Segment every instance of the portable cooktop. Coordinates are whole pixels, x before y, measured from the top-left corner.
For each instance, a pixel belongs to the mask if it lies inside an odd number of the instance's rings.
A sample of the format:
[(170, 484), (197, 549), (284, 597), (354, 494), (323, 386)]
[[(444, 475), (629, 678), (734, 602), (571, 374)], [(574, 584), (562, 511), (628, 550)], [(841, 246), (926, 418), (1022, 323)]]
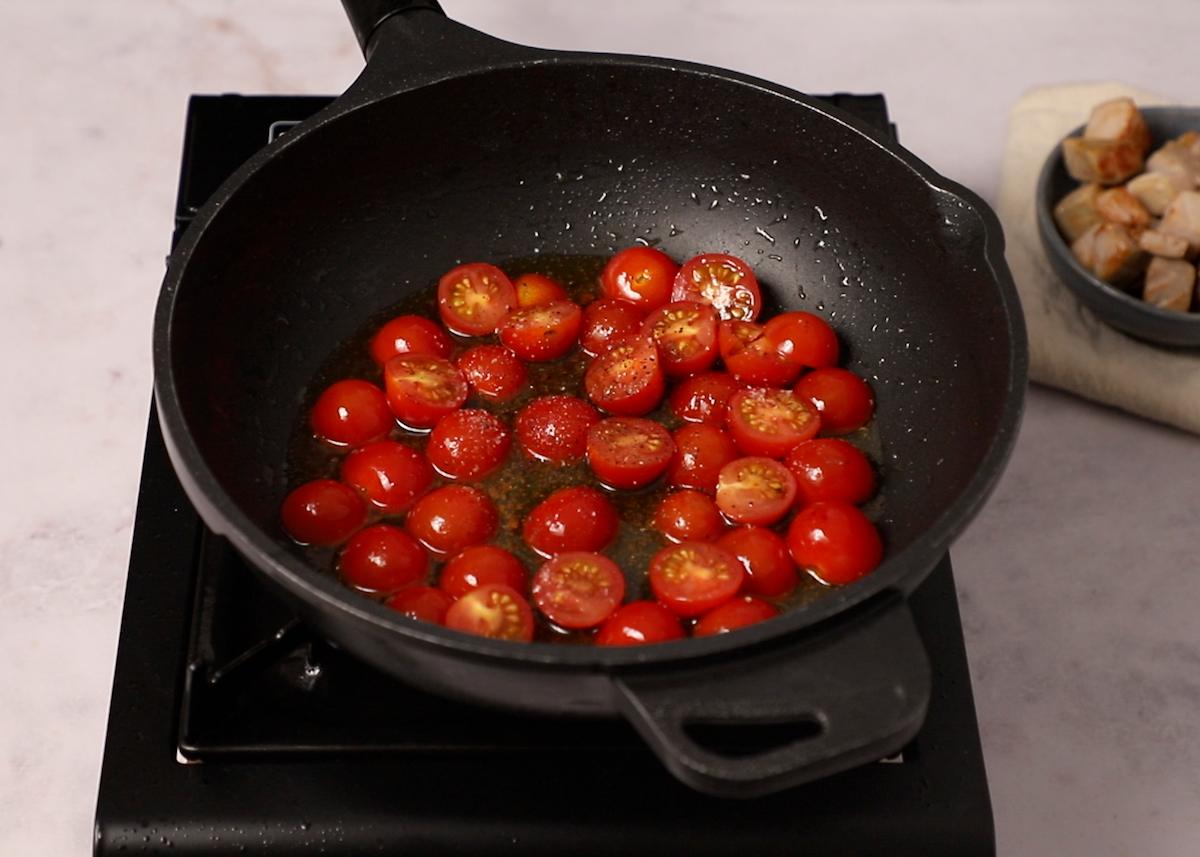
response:
[[(224, 540), (207, 531), (174, 476), (153, 412), (149, 425), (97, 809), (95, 853), (232, 854), (526, 854), (849, 855), (888, 857), (995, 854), (992, 817), (949, 557), (944, 559), (910, 600), (933, 668), (933, 695), (923, 731), (898, 756), (768, 797), (745, 801), (716, 799), (693, 792), (670, 776), (628, 724), (501, 713), (435, 697), (382, 675), (313, 635), (264, 587)], [(177, 207), (175, 238), (225, 177), (259, 147), (328, 103), (328, 97), (194, 96), (190, 102)], [(883, 96), (834, 95), (827, 99), (882, 127), (889, 127)]]

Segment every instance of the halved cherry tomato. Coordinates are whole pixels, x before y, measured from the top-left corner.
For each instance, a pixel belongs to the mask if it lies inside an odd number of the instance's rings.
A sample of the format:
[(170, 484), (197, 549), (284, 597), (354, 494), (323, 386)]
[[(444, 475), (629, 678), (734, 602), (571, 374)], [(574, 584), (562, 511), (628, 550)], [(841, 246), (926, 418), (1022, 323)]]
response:
[(281, 507), (282, 526), (294, 540), (303, 544), (330, 546), (341, 543), (362, 525), (366, 516), (365, 504), (353, 488), (333, 480), (321, 479), (302, 484), (287, 495)]
[(441, 589), (453, 598), (459, 598), (475, 588), (490, 584), (503, 584), (519, 592), (526, 589), (526, 569), (519, 559), (507, 550), (493, 545), (478, 545), (464, 549), (447, 562), (441, 570), (438, 584)]
[(397, 515), (408, 509), (429, 487), (433, 478), (433, 470), (427, 459), (418, 451), (395, 441), (385, 440), (365, 445), (351, 453), (342, 462), (340, 473), (342, 481), (357, 489), (371, 505), (379, 509), (386, 515)]
[(724, 427), (727, 404), (733, 393), (742, 388), (742, 384), (725, 372), (706, 372), (683, 380), (674, 388), (668, 399), (668, 406), (677, 417), (689, 423), (707, 423)]
[(593, 301), (584, 307), (580, 343), (585, 352), (594, 356), (604, 352), (617, 340), (629, 334), (639, 333), (645, 314), (644, 309), (622, 300), (610, 298), (603, 298)]
[(536, 273), (527, 273), (519, 276), (512, 282), (516, 293), (518, 307), (525, 308), (543, 305), (558, 301), (568, 300), (568, 295), (564, 287), (551, 277)]
[(816, 368), (836, 365), (839, 358), (839, 342), (836, 334), (830, 325), (818, 316), (804, 311), (793, 311), (774, 316), (764, 326), (763, 336), (785, 361), (800, 368)]
[(498, 332), (501, 342), (522, 359), (529, 361), (549, 361), (561, 357), (574, 347), (578, 339), (582, 321), (582, 311), (577, 304), (567, 300), (512, 311), (501, 322)]
[(595, 638), (596, 645), (625, 646), (664, 642), (684, 638), (684, 632), (679, 619), (670, 611), (657, 602), (649, 601), (634, 601), (619, 607), (601, 626)]
[(342, 579), (356, 589), (369, 593), (389, 595), (424, 578), (428, 568), (428, 555), (418, 542), (403, 529), (385, 524), (377, 524), (359, 531), (350, 538), (339, 555), (338, 568)]
[(718, 344), (722, 359), (730, 375), (743, 384), (768, 387), (784, 386), (793, 382), (802, 367), (784, 359), (770, 342), (764, 338), (762, 325), (732, 320), (721, 321), (718, 330)]
[(314, 404), (310, 417), (310, 422), (315, 435), (332, 445), (340, 447), (354, 447), (385, 436), (396, 424), (382, 389), (366, 381), (352, 379), (335, 382), (323, 391)]
[(657, 344), (664, 371), (670, 377), (685, 377), (708, 369), (717, 358), (717, 316), (712, 306), (691, 301), (669, 303), (651, 313), (642, 325), (641, 332), (652, 337)]
[(518, 413), (515, 422), (515, 433), (521, 446), (533, 459), (561, 464), (580, 460), (586, 454), (587, 430), (600, 419), (600, 414), (587, 402), (574, 396), (562, 395), (549, 395), (533, 400)]
[(586, 486), (573, 486), (555, 491), (530, 511), (523, 524), (523, 536), (527, 544), (540, 556), (549, 557), (563, 552), (582, 551), (600, 551), (615, 538), (619, 525), (619, 514), (605, 496), (599, 490)]
[(395, 355), (408, 354), (446, 358), (450, 356), (453, 344), (444, 330), (431, 320), (418, 315), (403, 315), (392, 319), (383, 325), (371, 340), (370, 351), (375, 362), (382, 365)]
[(796, 385), (795, 392), (797, 396), (810, 402), (820, 414), (822, 431), (829, 434), (845, 434), (861, 428), (871, 419), (874, 409), (874, 401), (871, 389), (863, 379), (851, 371), (834, 367), (813, 370), (802, 377)]
[(781, 537), (771, 530), (755, 526), (741, 526), (718, 538), (717, 544), (735, 556), (747, 574), (743, 589), (752, 594), (769, 597), (783, 596), (792, 591), (798, 583), (798, 576), (785, 542)]
[(740, 456), (737, 447), (726, 432), (714, 425), (694, 424), (681, 427), (673, 435), (676, 451), (667, 469), (667, 481), (671, 486), (695, 489), (711, 494), (715, 492), (719, 471), (727, 464)]
[(693, 635), (699, 637), (725, 633), (778, 616), (780, 611), (769, 603), (753, 596), (741, 596), (725, 603), (708, 612), (699, 619), (693, 631)]
[(488, 495), (473, 487), (461, 485), (448, 485), (428, 493), (415, 504), (405, 520), (406, 527), (428, 550), (440, 555), (454, 554), (470, 546), (486, 542), (496, 533), (499, 520), (498, 511)]
[(555, 624), (567, 629), (578, 629), (594, 627), (610, 616), (625, 597), (625, 579), (619, 567), (611, 560), (601, 554), (590, 552), (568, 552), (559, 554), (542, 565), (535, 575), (532, 585), (532, 597), (539, 610)]
[(725, 524), (712, 498), (697, 491), (684, 489), (671, 494), (663, 498), (656, 509), (652, 521), (652, 526), (673, 542), (696, 541), (712, 541), (725, 530)]
[(384, 369), (388, 403), (396, 417), (407, 427), (418, 430), (431, 428), (440, 417), (460, 407), (465, 402), (469, 389), (461, 372), (448, 359), (410, 355), (402, 355), (389, 359)]
[(453, 600), (445, 593), (433, 587), (427, 586), (413, 586), (396, 593), (384, 603), (387, 607), (411, 618), (439, 625), (444, 624), (447, 612)]
[(875, 472), (866, 456), (846, 441), (834, 438), (816, 438), (798, 445), (787, 456), (785, 463), (797, 481), (797, 503), (803, 505), (826, 500), (838, 500), (855, 504), (863, 503), (874, 494), (876, 483)]
[(626, 301), (649, 311), (669, 302), (672, 289), (679, 267), (670, 257), (660, 251), (645, 246), (635, 246), (619, 252), (610, 259), (601, 275), (601, 285), (606, 296)]
[(478, 409), (462, 409), (443, 416), (434, 427), (429, 437), (426, 454), (431, 464), (445, 477), (463, 481), (477, 481), (487, 476), (502, 464), (509, 451), (511, 440), (509, 430), (499, 418), (486, 411)]
[(764, 457), (748, 457), (735, 460), (720, 470), (716, 494), (717, 505), (726, 516), (735, 522), (766, 526), (779, 520), (791, 509), (796, 493), (795, 479), (783, 464), (773, 459)]
[(463, 353), (457, 360), (457, 367), (476, 394), (487, 401), (496, 402), (507, 401), (517, 394), (524, 385), (527, 373), (525, 366), (512, 352), (500, 345), (489, 344), (476, 346)]
[(527, 601), (518, 591), (501, 584), (488, 584), (472, 590), (453, 603), (446, 612), (445, 627), (489, 638), (528, 642), (532, 640), (534, 627), (532, 611)]
[(675, 450), (671, 436), (661, 424), (647, 419), (626, 417), (612, 417), (601, 420), (589, 429), (587, 439), (587, 459), (596, 477), (609, 486), (621, 489), (639, 488), (657, 479), (668, 467)]
[(756, 278), (747, 263), (737, 257), (726, 254), (713, 253), (696, 256), (684, 263), (676, 275), (671, 294), (671, 301), (697, 301), (712, 305), (722, 319), (734, 319), (752, 322), (759, 314), (762, 304), (761, 292)]
[(468, 263), (457, 267), (443, 275), (438, 284), (438, 309), (443, 323), (453, 332), (469, 336), (480, 336), (494, 333), (502, 320), (517, 304), (517, 294), (509, 278), (498, 267), (485, 263)]
[(656, 345), (650, 336), (636, 335), (624, 339), (612, 345), (610, 349), (592, 360), (585, 373), (585, 388), (591, 401), (607, 412), (620, 415), (635, 416), (650, 412), (659, 404), (665, 390), (665, 381)]
[(664, 548), (655, 554), (650, 562), (649, 579), (651, 589), (658, 601), (677, 615), (684, 617), (698, 616), (733, 598), (743, 582), (744, 572), (741, 566), (731, 554), (716, 545), (696, 542), (685, 542)]
[(821, 425), (821, 420), (816, 411), (808, 402), (787, 390), (753, 388), (737, 392), (731, 399), (727, 413), (727, 425), (735, 443), (745, 454), (781, 458), (796, 446), (816, 435)]
[(837, 501), (824, 501), (815, 503), (801, 510), (789, 525), (787, 540), (793, 561), (822, 582), (832, 585), (846, 584), (865, 576), (877, 566), (882, 558), (882, 543), (878, 531), (856, 506)]

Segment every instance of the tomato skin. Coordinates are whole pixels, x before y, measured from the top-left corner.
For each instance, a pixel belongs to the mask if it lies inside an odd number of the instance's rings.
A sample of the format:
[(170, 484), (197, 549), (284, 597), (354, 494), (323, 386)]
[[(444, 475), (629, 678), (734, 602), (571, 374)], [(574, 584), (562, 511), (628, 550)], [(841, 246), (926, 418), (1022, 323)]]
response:
[(411, 618), (439, 625), (444, 624), (447, 612), (453, 600), (445, 593), (433, 587), (427, 586), (411, 586), (396, 593), (384, 602), (387, 607)]
[(763, 457), (747, 457), (738, 459), (728, 464), (720, 471), (716, 495), (717, 505), (725, 516), (738, 523), (766, 526), (777, 522), (791, 509), (796, 493), (795, 479), (785, 466), (774, 459)]
[(606, 296), (632, 303), (647, 311), (655, 309), (670, 301), (674, 281), (679, 267), (670, 257), (660, 251), (639, 245), (622, 250), (613, 256), (606, 265), (601, 275), (601, 286)]
[(564, 287), (551, 277), (536, 273), (526, 273), (513, 280), (513, 285), (516, 292), (517, 306), (521, 308), (526, 308), (548, 304), (557, 301), (568, 300), (568, 295)]
[(874, 396), (866, 381), (851, 371), (834, 367), (816, 369), (801, 377), (795, 388), (795, 395), (810, 402), (820, 414), (823, 432), (830, 434), (846, 434), (863, 427), (870, 421), (874, 411)]
[(501, 342), (523, 360), (534, 362), (550, 361), (561, 357), (571, 350), (577, 342), (582, 322), (582, 312), (579, 306), (571, 301), (565, 300), (517, 310), (508, 314), (501, 323), (498, 332)]
[(488, 584), (472, 590), (450, 605), (445, 618), (445, 627), (490, 638), (527, 642), (532, 641), (534, 628), (532, 611), (527, 601), (518, 591), (501, 584)]
[(527, 375), (525, 365), (512, 352), (500, 345), (489, 344), (476, 346), (466, 351), (459, 357), (456, 365), (473, 391), (482, 399), (492, 402), (504, 402), (514, 397), (524, 386)]
[(282, 526), (294, 540), (302, 544), (332, 546), (343, 542), (364, 523), (367, 509), (355, 489), (333, 480), (319, 479), (302, 484), (288, 494), (281, 507)]
[(478, 545), (469, 547), (458, 553), (443, 566), (438, 583), (439, 588), (452, 598), (456, 599), (481, 586), (491, 584), (502, 584), (522, 593), (526, 587), (526, 569), (519, 559), (505, 549), (492, 545)]
[(569, 395), (549, 395), (533, 400), (518, 413), (515, 422), (515, 432), (519, 443), (526, 453), (535, 460), (563, 464), (581, 460), (586, 454), (587, 430), (601, 418), (599, 412), (584, 400)]
[(580, 629), (594, 627), (607, 619), (620, 604), (625, 595), (625, 579), (619, 567), (611, 560), (601, 554), (590, 552), (568, 552), (559, 554), (542, 565), (535, 575), (531, 588), (533, 601), (544, 615), (558, 626), (570, 629)]
[(717, 359), (717, 315), (712, 306), (692, 301), (668, 303), (649, 315), (642, 325), (641, 333), (652, 337), (657, 344), (664, 372), (669, 377), (686, 377), (708, 369)]
[(587, 457), (594, 474), (603, 483), (616, 489), (634, 489), (652, 482), (665, 472), (675, 451), (672, 437), (661, 424), (647, 419), (630, 417), (609, 417), (598, 422), (587, 431)]
[(675, 453), (667, 469), (667, 482), (672, 486), (692, 489), (710, 494), (715, 493), (719, 471), (724, 466), (741, 455), (729, 434), (716, 426), (707, 424), (693, 424), (681, 427), (674, 434)]
[(831, 326), (817, 315), (801, 311), (781, 313), (769, 320), (764, 326), (763, 339), (789, 364), (801, 368), (815, 368), (833, 366), (838, 362), (840, 349), (838, 338)]
[(442, 556), (457, 553), (468, 547), (485, 542), (495, 535), (499, 521), (498, 511), (488, 495), (473, 487), (455, 484), (436, 489), (418, 500), (409, 513), (405, 521), (406, 529), (431, 552)]
[(448, 359), (409, 355), (402, 355), (390, 359), (385, 365), (384, 372), (388, 403), (392, 411), (404, 426), (418, 430), (431, 428), (444, 415), (462, 406), (468, 396), (469, 388), (461, 372)]
[(698, 541), (705, 542), (717, 538), (725, 529), (725, 523), (711, 497), (697, 491), (684, 489), (668, 495), (661, 500), (652, 518), (652, 526), (672, 542)]
[(794, 381), (801, 369), (798, 364), (786, 361), (763, 335), (763, 326), (734, 320), (721, 321), (718, 330), (718, 345), (721, 356), (727, 370), (734, 379), (745, 385), (765, 387), (779, 387), (789, 385)]
[(644, 309), (625, 301), (612, 298), (601, 298), (590, 303), (584, 307), (580, 339), (580, 345), (587, 354), (595, 356), (604, 352), (616, 341), (630, 334), (637, 334), (641, 329), (644, 316)]
[(657, 602), (649, 601), (634, 601), (619, 607), (601, 626), (595, 640), (596, 645), (615, 646), (642, 645), (681, 639), (686, 635), (678, 618), (670, 611)]
[(448, 358), (452, 350), (452, 342), (444, 330), (431, 320), (417, 315), (401, 315), (385, 323), (371, 340), (370, 351), (376, 363), (383, 366), (390, 358), (403, 354)]
[(386, 515), (396, 515), (405, 511), (428, 490), (433, 478), (433, 470), (427, 459), (419, 452), (395, 441), (385, 440), (365, 445), (354, 451), (343, 460), (340, 471), (342, 481), (358, 490), (369, 503)]
[(725, 603), (704, 614), (697, 623), (693, 631), (694, 636), (699, 637), (725, 633), (778, 616), (780, 611), (769, 603), (753, 596), (741, 596)]
[(677, 417), (689, 423), (705, 423), (724, 427), (728, 401), (743, 385), (725, 372), (706, 372), (685, 379), (673, 389), (668, 399), (668, 406)]
[(602, 492), (587, 486), (573, 486), (554, 491), (526, 515), (522, 530), (524, 540), (539, 556), (550, 557), (563, 552), (600, 551), (616, 537), (619, 525), (619, 514)]
[(613, 414), (625, 416), (640, 416), (653, 410), (661, 400), (665, 391), (665, 381), (656, 345), (651, 337), (639, 335), (616, 341), (608, 351), (593, 359), (585, 373), (585, 389), (590, 400), (603, 410)]
[(799, 579), (785, 541), (771, 530), (755, 526), (741, 526), (720, 537), (716, 543), (734, 555), (746, 573), (743, 591), (751, 594), (768, 597), (778, 597), (788, 594), (798, 585)]
[(674, 280), (671, 296), (671, 301), (698, 301), (712, 305), (721, 318), (753, 322), (761, 310), (762, 298), (758, 281), (746, 262), (729, 254), (709, 253), (693, 257), (680, 268)]
[(500, 419), (487, 411), (476, 409), (462, 409), (443, 416), (434, 427), (429, 437), (426, 454), (430, 462), (439, 473), (451, 479), (470, 482), (481, 480), (494, 471), (504, 462), (512, 442), (508, 429)]
[(833, 438), (816, 438), (798, 445), (787, 456), (785, 464), (795, 477), (797, 484), (797, 503), (802, 505), (831, 500), (860, 504), (865, 502), (875, 493), (876, 477), (870, 462), (862, 452), (844, 440)]
[(650, 587), (657, 600), (677, 615), (686, 618), (701, 615), (734, 597), (743, 582), (744, 572), (741, 566), (731, 554), (716, 545), (697, 542), (685, 542), (666, 547), (655, 554), (650, 563), (649, 576)]
[(503, 319), (518, 304), (516, 291), (508, 277), (498, 267), (485, 263), (468, 263), (456, 267), (442, 276), (438, 285), (438, 308), (442, 322), (453, 332), (468, 336), (482, 336), (494, 333)]
[(310, 423), (315, 435), (332, 446), (352, 448), (385, 436), (396, 424), (383, 391), (373, 384), (362, 380), (350, 379), (336, 382), (325, 389), (314, 404), (310, 417)]
[(856, 506), (837, 501), (822, 501), (810, 505), (798, 512), (788, 528), (787, 541), (794, 562), (822, 582), (831, 585), (841, 585), (853, 582), (871, 572), (881, 561), (883, 552), (882, 541), (876, 528)]
[(816, 411), (807, 401), (786, 390), (752, 388), (736, 392), (730, 401), (726, 417), (729, 432), (738, 448), (748, 455), (782, 458), (799, 444), (817, 435), (822, 422)]
[(339, 554), (338, 569), (342, 579), (350, 586), (360, 591), (375, 594), (388, 595), (423, 579), (428, 569), (428, 555), (418, 542), (402, 529), (385, 524), (377, 524), (358, 531), (350, 538)]

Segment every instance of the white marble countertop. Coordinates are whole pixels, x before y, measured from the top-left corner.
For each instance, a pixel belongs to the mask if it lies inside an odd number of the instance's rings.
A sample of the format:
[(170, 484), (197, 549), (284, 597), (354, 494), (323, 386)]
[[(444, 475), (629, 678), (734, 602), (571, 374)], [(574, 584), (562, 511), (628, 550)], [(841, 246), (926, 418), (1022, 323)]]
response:
[[(0, 401), (5, 404), (0, 536), (0, 855), (88, 854), (150, 385), (149, 325), (168, 245), (186, 98), (190, 92), (335, 93), (351, 82), (362, 62), (335, 0), (176, 0), (166, 3), (57, 1), (0, 4), (0, 365)], [(1200, 852), (1200, 566), (1195, 553), (1200, 453), (1197, 439), (1047, 390), (1033, 389), (1016, 454), (994, 498), (953, 551), (1002, 857), (1189, 857)], [(1193, 104), (1200, 11), (1192, 0), (1159, 3), (966, 0), (799, 2), (792, 0), (607, 0), (603, 3), (443, 0), (451, 15), (496, 35), (536, 45), (665, 55), (730, 67), (807, 91), (885, 91), (905, 144), (941, 171), (994, 200), (1008, 108), (1027, 87), (1046, 83), (1113, 78)]]

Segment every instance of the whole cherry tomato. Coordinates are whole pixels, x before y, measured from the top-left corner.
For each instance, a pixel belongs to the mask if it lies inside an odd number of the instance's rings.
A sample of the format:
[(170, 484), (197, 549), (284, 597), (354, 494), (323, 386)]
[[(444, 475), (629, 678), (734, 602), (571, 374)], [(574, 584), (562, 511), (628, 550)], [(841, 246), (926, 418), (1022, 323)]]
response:
[(837, 501), (822, 501), (810, 505), (798, 512), (789, 526), (787, 540), (794, 562), (826, 584), (835, 585), (847, 584), (864, 576), (873, 570), (882, 558), (882, 543), (878, 531), (856, 506)]
[(315, 403), (310, 416), (310, 422), (315, 435), (334, 446), (352, 448), (386, 436), (396, 423), (383, 391), (370, 382), (350, 379), (336, 382), (324, 390)]
[(284, 528), (293, 539), (303, 544), (330, 546), (341, 543), (362, 525), (366, 516), (366, 508), (361, 498), (352, 488), (334, 480), (320, 479), (302, 484), (287, 495), (281, 507), (281, 517)]
[(660, 251), (645, 246), (636, 246), (621, 251), (611, 258), (601, 274), (601, 285), (606, 296), (632, 303), (647, 311), (655, 309), (669, 302), (678, 266), (670, 257)]

